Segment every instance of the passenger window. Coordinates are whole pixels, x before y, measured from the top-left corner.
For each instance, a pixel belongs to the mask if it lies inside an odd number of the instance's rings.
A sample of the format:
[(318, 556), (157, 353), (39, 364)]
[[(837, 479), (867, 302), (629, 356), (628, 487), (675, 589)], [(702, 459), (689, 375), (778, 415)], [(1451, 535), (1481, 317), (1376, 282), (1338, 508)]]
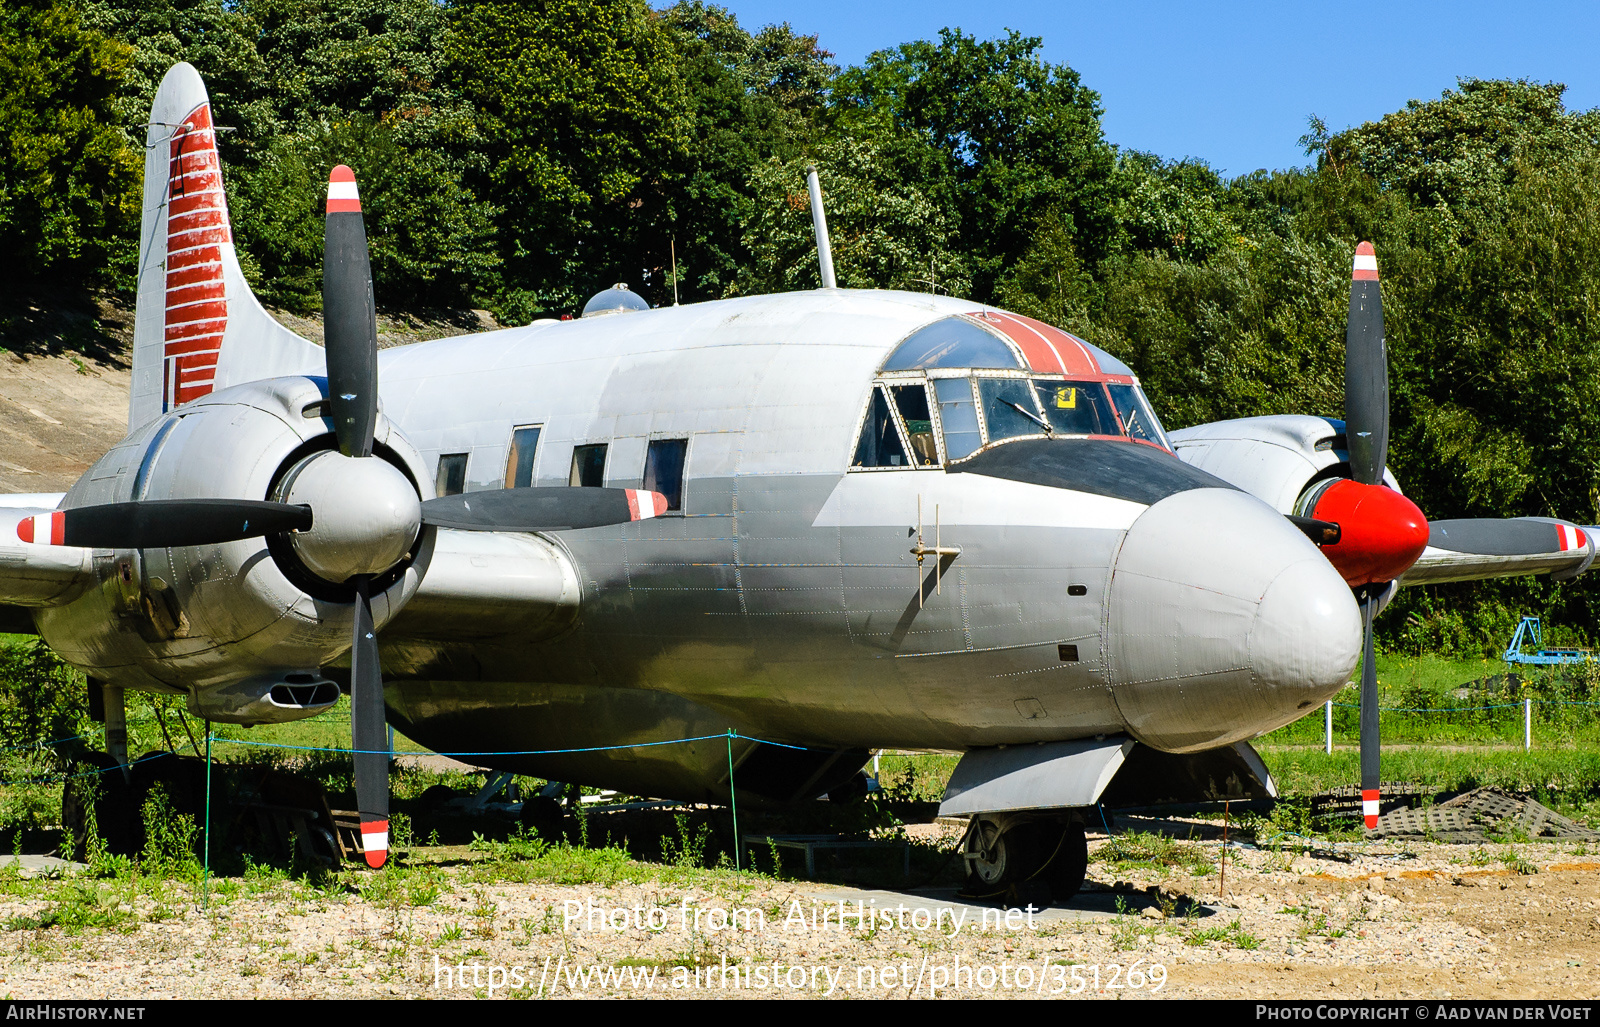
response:
[(904, 426), (914, 464), (921, 466), (935, 465), (939, 462), (926, 386), (920, 384), (903, 386), (890, 386), (889, 390)]
[(574, 447), (569, 485), (573, 487), (600, 487), (603, 483), (607, 444), (593, 444)]
[(1035, 394), (1031, 382), (1022, 379), (1002, 378), (977, 378), (985, 423), (989, 442), (1019, 436), (1045, 434), (1044, 422), (1038, 411)]
[(875, 387), (852, 464), (857, 467), (878, 467), (909, 466), (905, 451), (882, 389)]
[(940, 378), (933, 381), (935, 392), (939, 405), (940, 419), (944, 435), (946, 459), (952, 461), (961, 459), (977, 451), (982, 444), (970, 378)]
[(504, 483), (506, 488), (529, 487), (532, 483), (532, 474), (537, 446), (541, 430), (540, 426), (517, 427), (513, 431), (508, 456)]
[(442, 454), (439, 459), (436, 477), (436, 495), (442, 497), (464, 493), (468, 453)]
[(1046, 416), (1056, 433), (1072, 435), (1116, 435), (1120, 433), (1102, 385), (1096, 382), (1050, 381), (1035, 381), (1035, 387)]
[(683, 480), (687, 443), (686, 439), (653, 440), (648, 444), (643, 485), (643, 489), (660, 493), (666, 497), (669, 511), (681, 510)]

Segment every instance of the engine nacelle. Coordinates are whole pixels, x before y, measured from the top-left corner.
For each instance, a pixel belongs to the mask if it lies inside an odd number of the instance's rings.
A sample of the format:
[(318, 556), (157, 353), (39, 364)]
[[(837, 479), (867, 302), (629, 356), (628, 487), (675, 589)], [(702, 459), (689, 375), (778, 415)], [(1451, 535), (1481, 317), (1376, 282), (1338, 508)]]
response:
[[(1212, 422), (1168, 433), (1177, 457), (1242, 489), (1287, 515), (1296, 513), (1297, 503), (1312, 487), (1328, 479), (1349, 477), (1349, 458), (1343, 420), (1302, 415), (1273, 415)], [(1383, 482), (1398, 493), (1401, 489), (1386, 468)]]
[[(94, 550), (92, 562), (97, 585), (69, 604), (37, 611), (39, 634), (57, 653), (95, 678), (123, 687), (189, 693), (192, 706), (216, 718), (251, 723), (309, 716), (326, 708), (325, 694), (273, 693), (272, 684), (321, 679), (318, 669), (350, 648), (354, 611), (354, 586), (328, 581), (304, 561), (295, 540), (284, 534), (211, 545), (138, 550)], [(141, 500), (218, 498), (283, 501), (311, 457), (336, 448), (323, 379), (295, 376), (254, 382), (209, 394), (142, 426), (100, 460), (66, 495), (62, 508)], [(397, 562), (372, 578), (369, 586), (374, 623), (381, 628), (404, 606), (420, 584), (416, 561), (426, 563), (436, 532), (423, 528)], [(420, 498), (427, 473), (415, 448), (380, 413), (374, 450)], [(233, 700), (201, 692), (253, 682), (234, 717), (220, 715)], [(325, 464), (344, 459), (328, 451)]]

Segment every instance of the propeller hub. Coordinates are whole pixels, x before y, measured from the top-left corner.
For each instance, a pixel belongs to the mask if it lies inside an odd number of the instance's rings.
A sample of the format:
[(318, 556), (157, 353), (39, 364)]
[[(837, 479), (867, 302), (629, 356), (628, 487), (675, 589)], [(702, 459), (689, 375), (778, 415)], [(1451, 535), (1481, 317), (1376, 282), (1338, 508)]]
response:
[(1323, 546), (1323, 552), (1351, 587), (1385, 583), (1397, 579), (1416, 562), (1429, 542), (1428, 522), (1418, 507), (1402, 494), (1383, 485), (1369, 485), (1347, 479), (1337, 479), (1315, 496), (1311, 515), (1314, 519), (1338, 523), (1341, 529), (1340, 541)]
[(421, 522), (421, 501), (411, 481), (398, 469), (380, 457), (347, 457), (331, 450), (313, 454), (288, 474), (280, 488), (284, 503), (309, 505), (313, 512), (313, 527), (289, 535), (292, 547), (307, 569), (325, 580), (339, 584), (357, 575), (378, 575), (403, 559), (417, 537)]

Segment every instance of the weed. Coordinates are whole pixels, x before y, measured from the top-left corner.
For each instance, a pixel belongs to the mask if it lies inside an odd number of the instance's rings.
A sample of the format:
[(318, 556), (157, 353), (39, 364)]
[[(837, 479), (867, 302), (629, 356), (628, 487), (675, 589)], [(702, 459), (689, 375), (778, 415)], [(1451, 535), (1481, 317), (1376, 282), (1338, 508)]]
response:
[(1215, 865), (1202, 850), (1162, 835), (1144, 832), (1131, 832), (1112, 838), (1093, 855), (1093, 861), (1102, 863), (1114, 871), (1133, 869), (1153, 870), (1164, 874), (1173, 869), (1182, 869), (1194, 876), (1205, 876), (1215, 872)]
[(710, 826), (702, 823), (697, 831), (691, 833), (688, 815), (679, 812), (674, 818), (677, 829), (677, 839), (663, 837), (661, 841), (661, 857), (666, 864), (681, 869), (699, 869), (704, 866), (705, 852), (711, 833)]
[(1191, 931), (1185, 939), (1188, 945), (1199, 946), (1214, 941), (1229, 945), (1244, 950), (1254, 950), (1260, 947), (1262, 939), (1252, 934), (1243, 927), (1241, 918), (1235, 918), (1231, 923)]

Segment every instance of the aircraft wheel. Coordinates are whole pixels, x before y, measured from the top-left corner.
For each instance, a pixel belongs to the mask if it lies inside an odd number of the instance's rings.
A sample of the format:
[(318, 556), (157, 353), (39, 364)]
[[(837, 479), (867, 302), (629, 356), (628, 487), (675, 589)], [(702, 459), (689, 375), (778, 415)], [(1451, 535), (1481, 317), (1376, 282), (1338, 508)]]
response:
[(1066, 901), (1075, 896), (1084, 884), (1087, 868), (1087, 845), (1085, 831), (1081, 822), (1073, 821), (1067, 823), (1051, 864), (1045, 869), (1052, 897), (1058, 901)]
[(1037, 851), (1037, 833), (1031, 824), (1017, 824), (1006, 827), (988, 817), (980, 817), (970, 830), (967, 841), (968, 893), (974, 896), (998, 897), (1009, 892), (1032, 876), (1041, 861)]
[(535, 796), (524, 800), (520, 813), (520, 819), (525, 828), (534, 832), (543, 840), (553, 844), (562, 841), (564, 836), (565, 812), (558, 800), (547, 796)]

